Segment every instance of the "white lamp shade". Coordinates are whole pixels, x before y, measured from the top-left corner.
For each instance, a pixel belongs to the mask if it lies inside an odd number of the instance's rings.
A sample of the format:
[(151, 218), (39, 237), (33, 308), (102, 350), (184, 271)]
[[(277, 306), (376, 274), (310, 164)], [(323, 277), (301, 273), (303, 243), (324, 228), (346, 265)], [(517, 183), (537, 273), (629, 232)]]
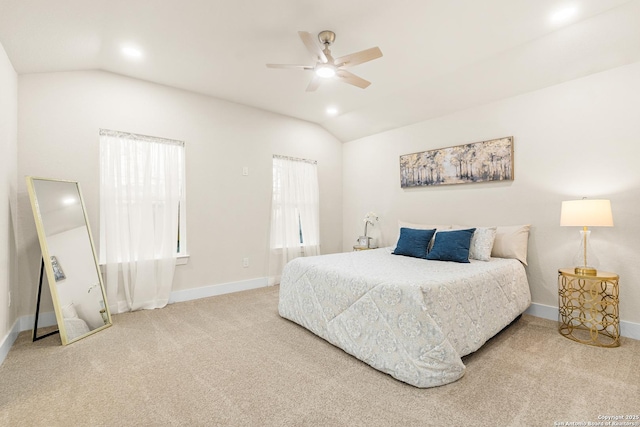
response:
[(583, 200), (564, 201), (562, 202), (560, 226), (613, 226), (613, 222), (610, 201), (602, 199), (598, 200), (582, 199)]

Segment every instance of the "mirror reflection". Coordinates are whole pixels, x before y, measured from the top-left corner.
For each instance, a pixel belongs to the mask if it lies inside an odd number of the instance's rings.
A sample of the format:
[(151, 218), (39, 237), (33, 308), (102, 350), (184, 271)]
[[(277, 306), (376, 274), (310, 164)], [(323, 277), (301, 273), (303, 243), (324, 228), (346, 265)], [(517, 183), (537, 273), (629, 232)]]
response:
[(79, 186), (77, 182), (64, 181), (27, 177), (47, 277), (51, 291), (62, 342), (66, 344), (110, 325), (111, 321), (105, 294), (85, 213)]

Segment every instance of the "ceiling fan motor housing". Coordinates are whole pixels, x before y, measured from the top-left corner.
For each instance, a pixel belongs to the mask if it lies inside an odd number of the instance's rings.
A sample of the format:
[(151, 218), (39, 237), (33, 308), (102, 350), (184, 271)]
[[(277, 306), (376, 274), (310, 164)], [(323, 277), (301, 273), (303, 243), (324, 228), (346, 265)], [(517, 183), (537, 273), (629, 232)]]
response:
[(318, 35), (318, 38), (321, 43), (325, 45), (331, 45), (335, 40), (335, 33), (331, 31), (327, 30), (323, 30), (325, 31), (321, 31)]

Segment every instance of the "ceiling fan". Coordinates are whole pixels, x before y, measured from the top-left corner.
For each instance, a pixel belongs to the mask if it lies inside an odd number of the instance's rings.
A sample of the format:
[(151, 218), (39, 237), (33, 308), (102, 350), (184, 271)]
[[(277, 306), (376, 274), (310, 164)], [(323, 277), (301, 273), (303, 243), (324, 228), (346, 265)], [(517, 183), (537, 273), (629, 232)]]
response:
[(316, 90), (323, 80), (335, 77), (340, 81), (356, 86), (363, 89), (369, 86), (370, 82), (344, 69), (382, 57), (382, 51), (377, 47), (371, 48), (334, 59), (332, 56), (329, 48), (335, 40), (335, 33), (331, 31), (326, 30), (318, 33), (318, 39), (324, 48), (319, 47), (310, 32), (300, 31), (298, 33), (302, 41), (317, 63), (312, 65), (265, 64), (270, 68), (278, 68), (308, 70), (314, 71), (314, 75), (306, 90), (308, 92)]

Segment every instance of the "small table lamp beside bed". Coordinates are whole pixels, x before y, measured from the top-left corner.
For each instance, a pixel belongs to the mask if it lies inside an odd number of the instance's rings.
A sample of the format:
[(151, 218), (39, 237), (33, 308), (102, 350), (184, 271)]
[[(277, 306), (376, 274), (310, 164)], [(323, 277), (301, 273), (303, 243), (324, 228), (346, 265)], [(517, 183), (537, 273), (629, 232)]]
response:
[(373, 367), (411, 385), (424, 388), (447, 384), (463, 377), (465, 367), (460, 358), (475, 351), (489, 339), (513, 321), (529, 307), (531, 298), (525, 271), (529, 226), (488, 227), (432, 226), (400, 222), (400, 237), (395, 247), (294, 259), (285, 266), (280, 286), (279, 311), (281, 316), (296, 323)]

